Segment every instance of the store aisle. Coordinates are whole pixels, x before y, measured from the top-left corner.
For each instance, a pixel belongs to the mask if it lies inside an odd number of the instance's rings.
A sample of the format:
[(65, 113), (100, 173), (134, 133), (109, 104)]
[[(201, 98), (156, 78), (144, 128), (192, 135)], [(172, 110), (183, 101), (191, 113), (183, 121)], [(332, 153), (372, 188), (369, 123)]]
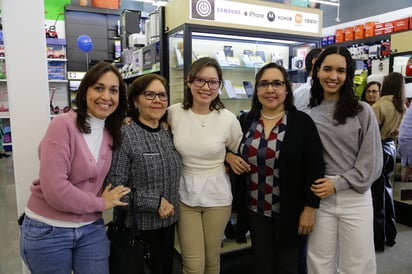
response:
[[(13, 159), (11, 157), (0, 159), (0, 274), (18, 274), (22, 273), (22, 269), (19, 251), (18, 227), (16, 221), (17, 217), (16, 199), (14, 182)], [(394, 247), (386, 249), (385, 253), (377, 253), (377, 258), (378, 274), (408, 274), (412, 273), (412, 228), (398, 224), (398, 234), (397, 243)], [(224, 274), (234, 273), (239, 274), (244, 274), (240, 268), (231, 270), (225, 270)]]
[(19, 236), (17, 222), (17, 217), (16, 195), (14, 182), (13, 157), (0, 158), (0, 274), (18, 274), (22, 272), (22, 268), (20, 260), (19, 249)]

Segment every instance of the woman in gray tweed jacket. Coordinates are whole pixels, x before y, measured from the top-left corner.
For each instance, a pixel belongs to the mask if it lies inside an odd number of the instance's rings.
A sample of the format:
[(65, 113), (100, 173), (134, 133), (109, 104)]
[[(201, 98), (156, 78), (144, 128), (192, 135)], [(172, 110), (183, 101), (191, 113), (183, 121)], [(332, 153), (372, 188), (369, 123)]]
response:
[[(135, 190), (136, 197), (134, 207), (136, 211), (137, 227), (143, 240), (149, 245), (151, 256), (152, 273), (161, 274), (169, 274), (173, 272), (173, 252), (174, 246), (175, 224), (178, 218), (178, 186), (181, 175), (181, 159), (173, 144), (170, 131), (165, 125), (168, 102), (167, 89), (167, 82), (163, 77), (155, 74), (149, 74), (136, 79), (129, 88), (128, 102), (129, 106), (128, 115), (132, 120), (130, 124), (123, 127), (121, 133), (121, 145), (119, 149), (113, 152), (112, 167), (105, 181), (115, 186), (121, 184)], [(113, 222), (122, 224), (129, 229), (132, 225), (130, 207), (116, 207), (113, 214)], [(130, 203), (132, 195), (128, 194), (122, 199)]]

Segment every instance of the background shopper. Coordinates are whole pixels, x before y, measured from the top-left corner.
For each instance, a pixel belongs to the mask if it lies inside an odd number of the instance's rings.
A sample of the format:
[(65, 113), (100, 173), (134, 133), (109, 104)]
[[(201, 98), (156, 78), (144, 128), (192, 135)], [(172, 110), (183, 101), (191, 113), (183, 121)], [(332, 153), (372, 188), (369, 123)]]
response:
[(172, 131), (174, 144), (183, 161), (183, 174), (180, 184), (179, 192), (180, 198), (179, 209), (178, 234), (183, 264), (183, 273), (197, 273), (218, 274), (220, 270), (220, 250), (225, 228), (231, 213), (232, 194), (230, 182), (224, 166), (226, 150), (237, 151), (242, 135), (241, 129), (236, 116), (225, 108), (219, 97), (219, 93), (222, 81), (222, 71), (217, 61), (213, 58), (205, 57), (197, 60), (191, 66), (185, 82), (186, 86), (183, 103), (173, 105), (169, 108), (168, 119)]
[(102, 189), (103, 181), (110, 167), (113, 150), (118, 148), (120, 139), (120, 131), (126, 108), (125, 86), (117, 69), (108, 63), (101, 62), (95, 65), (88, 71), (81, 82), (76, 95), (76, 110), (56, 116), (51, 122), (44, 137), (40, 143), (38, 152), (40, 161), (39, 178), (34, 181), (31, 187), (31, 193), (25, 211), (26, 215), (21, 227), (20, 244), (22, 257), (32, 274), (81, 273), (95, 273), (108, 274), (109, 242), (106, 236), (106, 231), (102, 217), (102, 211), (118, 206), (126, 206), (128, 204), (119, 200), (131, 190), (123, 186), (118, 186), (112, 189), (110, 185)]
[(406, 111), (405, 115), (401, 123), (399, 131), (398, 144), (398, 150), (401, 157), (401, 164), (403, 168), (402, 177), (402, 182), (409, 182), (412, 174), (412, 107), (409, 107)]
[(306, 83), (297, 88), (293, 93), (294, 103), (297, 109), (303, 111), (307, 113), (309, 110), (309, 103), (311, 95), (310, 91), (312, 84), (312, 78), (313, 66), (323, 49), (321, 48), (312, 48), (307, 54), (305, 58), (305, 68), (308, 75)]
[[(239, 209), (238, 216), (238, 226), (245, 234), (248, 227), (251, 234), (253, 257), (253, 273), (259, 274), (288, 273), (306, 273), (306, 235), (310, 234), (315, 226), (315, 208), (318, 208), (320, 199), (310, 191), (310, 187), (315, 180), (324, 175), (324, 164), (322, 154), (322, 145), (315, 125), (309, 116), (294, 107), (291, 84), (284, 68), (274, 63), (269, 63), (259, 70), (255, 78), (255, 90), (252, 100), (252, 106), (250, 112), (241, 114), (240, 120), (244, 135), (240, 148), (240, 157), (228, 153), (227, 160), (236, 174), (243, 173), (242, 167), (246, 161), (251, 168), (251, 172), (237, 177), (236, 185), (239, 189), (236, 204)], [(241, 222), (247, 219), (247, 226)]]
[[(132, 120), (129, 125), (122, 127), (120, 148), (113, 153), (112, 165), (106, 181), (114, 186), (123, 185), (136, 190), (136, 204), (132, 205), (136, 209), (137, 227), (142, 239), (148, 244), (151, 254), (151, 268), (153, 274), (169, 274), (173, 272), (174, 243), (175, 233), (175, 224), (178, 218), (178, 186), (181, 175), (181, 158), (173, 146), (171, 134), (164, 123), (168, 102), (167, 82), (163, 77), (156, 74), (149, 74), (135, 79), (128, 91), (128, 115)], [(126, 211), (121, 207), (115, 207), (113, 214), (113, 222), (129, 229), (132, 227), (132, 215), (130, 211)], [(123, 198), (130, 203), (130, 193)]]
[(377, 102), (380, 97), (381, 89), (381, 83), (377, 81), (370, 81), (372, 82), (368, 82), (361, 96), (361, 100), (366, 102), (370, 105), (372, 106), (375, 102)]
[(332, 46), (325, 49), (318, 58), (314, 68), (310, 114), (318, 129), (324, 150), (323, 156), (326, 164), (325, 177), (317, 180), (312, 186), (312, 191), (321, 199), (320, 206), (316, 214), (316, 224), (308, 242), (308, 273), (336, 273), (338, 268), (340, 273), (376, 274), (376, 263), (373, 240), (373, 212), (370, 186), (380, 175), (382, 167), (382, 151), (378, 124), (371, 108), (367, 103), (360, 101), (355, 97), (353, 85), (354, 70), (353, 61), (347, 48)]
[(380, 129), (383, 155), (383, 166), (382, 173), (379, 179), (374, 182), (372, 186), (372, 194), (374, 205), (374, 233), (375, 249), (378, 251), (384, 251), (385, 245), (392, 246), (396, 243), (396, 236), (397, 232), (395, 211), (393, 199), (393, 192), (391, 180), (396, 164), (396, 143), (400, 126), (405, 110), (405, 84), (403, 75), (397, 72), (392, 72), (384, 78), (381, 91), (381, 97), (372, 107), (376, 115)]

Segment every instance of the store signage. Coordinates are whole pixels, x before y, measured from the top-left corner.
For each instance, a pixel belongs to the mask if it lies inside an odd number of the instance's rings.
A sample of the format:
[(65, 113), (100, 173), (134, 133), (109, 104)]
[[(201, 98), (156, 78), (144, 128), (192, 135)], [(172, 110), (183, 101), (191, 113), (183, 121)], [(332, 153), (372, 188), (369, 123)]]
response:
[(231, 1), (215, 0), (191, 0), (191, 9), (190, 18), (194, 20), (204, 20), (224, 23), (237, 24), (285, 30), (292, 31), (297, 31), (313, 33), (320, 33), (320, 15), (316, 13), (305, 12), (280, 8), (271, 7)]

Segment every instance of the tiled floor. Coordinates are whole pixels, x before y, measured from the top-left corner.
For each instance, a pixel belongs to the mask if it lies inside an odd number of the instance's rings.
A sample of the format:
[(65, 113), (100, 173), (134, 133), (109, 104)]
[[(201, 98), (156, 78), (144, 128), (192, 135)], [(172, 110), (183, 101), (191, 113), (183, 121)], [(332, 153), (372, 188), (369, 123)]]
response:
[[(18, 274), (22, 273), (22, 267), (19, 252), (18, 229), (16, 220), (17, 216), (15, 188), (14, 184), (13, 163), (12, 157), (0, 159), (0, 274)], [(404, 225), (398, 224), (398, 232), (397, 243), (394, 247), (386, 249), (384, 253), (376, 253), (378, 270), (378, 274), (408, 274), (412, 273), (412, 228)], [(241, 269), (230, 273), (244, 274)], [(231, 243), (225, 243), (229, 245)]]

